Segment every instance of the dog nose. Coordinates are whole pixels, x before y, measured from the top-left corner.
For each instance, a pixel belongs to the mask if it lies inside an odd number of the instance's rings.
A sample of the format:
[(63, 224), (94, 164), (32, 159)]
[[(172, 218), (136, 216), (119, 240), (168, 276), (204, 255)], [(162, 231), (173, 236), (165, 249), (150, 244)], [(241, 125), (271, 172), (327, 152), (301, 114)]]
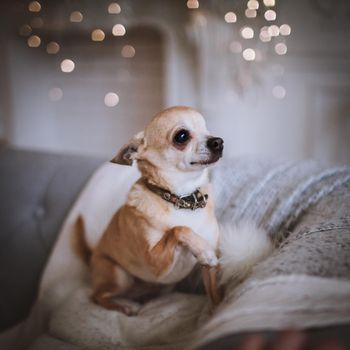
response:
[(221, 152), (223, 149), (223, 144), (224, 142), (222, 138), (216, 137), (210, 137), (207, 141), (207, 145), (210, 150), (214, 152)]

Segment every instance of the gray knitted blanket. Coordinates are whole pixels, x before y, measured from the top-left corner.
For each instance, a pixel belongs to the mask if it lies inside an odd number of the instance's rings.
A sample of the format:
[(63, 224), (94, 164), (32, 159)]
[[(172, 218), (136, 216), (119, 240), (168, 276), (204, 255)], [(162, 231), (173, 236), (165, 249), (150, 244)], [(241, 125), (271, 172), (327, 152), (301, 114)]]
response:
[[(256, 266), (246, 280), (239, 284), (234, 280), (227, 282), (225, 300), (212, 315), (209, 309), (206, 297), (202, 295), (174, 293), (162, 297), (148, 303), (137, 317), (128, 317), (118, 313), (107, 311), (91, 303), (89, 286), (84, 278), (84, 267), (66, 253), (70, 234), (77, 215), (82, 212), (95, 220), (87, 221), (87, 232), (97, 232), (106, 225), (115, 209), (115, 198), (126, 191), (136, 177), (135, 169), (112, 167), (108, 163), (99, 169), (84, 190), (68, 217), (44, 275), (41, 289), (39, 302), (49, 310), (47, 332), (38, 338), (31, 349), (60, 349), (68, 342), (72, 349), (182, 349), (193, 347), (225, 334), (253, 330), (281, 329), (340, 324), (350, 321), (350, 169), (342, 167), (329, 169), (311, 161), (300, 163), (277, 163), (245, 158), (224, 162), (214, 169), (212, 176), (215, 191), (217, 214), (220, 222), (235, 224), (243, 222), (253, 222), (266, 230), (276, 243), (276, 248), (270, 256)], [(98, 228), (94, 227), (97, 218), (102, 218)]]

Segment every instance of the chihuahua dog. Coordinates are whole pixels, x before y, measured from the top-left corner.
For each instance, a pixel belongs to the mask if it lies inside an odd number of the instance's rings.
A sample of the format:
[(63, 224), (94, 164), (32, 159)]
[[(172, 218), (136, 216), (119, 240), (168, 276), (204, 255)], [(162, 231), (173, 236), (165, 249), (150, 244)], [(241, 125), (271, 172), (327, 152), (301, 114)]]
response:
[(116, 212), (95, 248), (91, 250), (84, 241), (84, 223), (81, 217), (77, 221), (77, 237), (79, 237), (80, 252), (89, 262), (94, 301), (105, 308), (119, 311), (129, 315), (136, 314), (141, 306), (134, 301), (144, 300), (166, 286), (172, 286), (189, 275), (197, 262), (203, 266), (203, 281), (207, 292), (213, 304), (220, 302), (220, 294), (216, 284), (216, 274), (218, 263), (216, 252), (218, 248), (219, 230), (214, 211), (213, 198), (208, 176), (208, 166), (215, 164), (223, 155), (223, 139), (209, 135), (203, 116), (191, 108), (178, 106), (167, 109), (157, 114), (149, 124), (123, 147), (111, 162), (124, 165), (130, 165), (136, 161), (142, 177), (131, 187), (125, 204)]

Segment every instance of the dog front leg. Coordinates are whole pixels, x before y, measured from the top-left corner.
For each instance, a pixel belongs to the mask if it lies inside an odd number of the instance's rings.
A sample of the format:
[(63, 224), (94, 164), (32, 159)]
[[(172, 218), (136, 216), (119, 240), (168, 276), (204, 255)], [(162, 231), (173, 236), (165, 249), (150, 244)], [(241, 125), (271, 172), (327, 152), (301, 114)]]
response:
[(176, 226), (166, 232), (162, 239), (151, 249), (150, 256), (152, 260), (152, 264), (156, 269), (157, 274), (161, 274), (172, 263), (176, 246), (180, 244), (188, 249), (198, 260), (201, 265), (203, 265), (203, 282), (207, 293), (213, 305), (216, 305), (220, 302), (221, 298), (217, 283), (217, 269), (218, 261), (214, 249), (201, 237), (188, 227), (184, 226)]

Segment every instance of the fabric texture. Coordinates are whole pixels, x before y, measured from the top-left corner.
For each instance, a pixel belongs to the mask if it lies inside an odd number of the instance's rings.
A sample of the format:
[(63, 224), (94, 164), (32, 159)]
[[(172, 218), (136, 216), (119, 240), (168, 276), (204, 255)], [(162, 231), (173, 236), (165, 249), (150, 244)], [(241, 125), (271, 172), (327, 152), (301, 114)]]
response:
[[(89, 244), (95, 244), (115, 210), (123, 203), (128, 189), (138, 176), (135, 169), (106, 164), (99, 169), (81, 194), (66, 220), (43, 277), (38, 304), (40, 312), (32, 312), (32, 319), (45, 317), (46, 332), (36, 339), (30, 349), (63, 349), (62, 341), (74, 349), (167, 349), (194, 348), (225, 335), (244, 331), (327, 326), (350, 323), (350, 283), (349, 279), (350, 251), (350, 169), (342, 167), (330, 169), (314, 162), (294, 163), (279, 163), (246, 158), (223, 162), (214, 169), (212, 176), (215, 192), (218, 221), (235, 225), (242, 222), (252, 222), (268, 231), (276, 245), (274, 252), (255, 267), (249, 277), (243, 281), (230, 280), (225, 287), (226, 291), (223, 303), (212, 314), (205, 295), (173, 293), (154, 300), (145, 305), (138, 316), (128, 317), (122, 314), (105, 310), (91, 303), (89, 296), (91, 291), (88, 283), (86, 266), (76, 257), (70, 253), (69, 237), (76, 218), (81, 212), (87, 219), (86, 224)], [(28, 333), (31, 326), (27, 323), (21, 330), (22, 334)]]
[(5, 329), (20, 321), (26, 317), (37, 296), (39, 281), (46, 261), (50, 253), (63, 221), (75, 199), (92, 173), (101, 163), (100, 159), (84, 157), (52, 154), (3, 148), (0, 152), (0, 225), (1, 229), (0, 240), (0, 331)]

